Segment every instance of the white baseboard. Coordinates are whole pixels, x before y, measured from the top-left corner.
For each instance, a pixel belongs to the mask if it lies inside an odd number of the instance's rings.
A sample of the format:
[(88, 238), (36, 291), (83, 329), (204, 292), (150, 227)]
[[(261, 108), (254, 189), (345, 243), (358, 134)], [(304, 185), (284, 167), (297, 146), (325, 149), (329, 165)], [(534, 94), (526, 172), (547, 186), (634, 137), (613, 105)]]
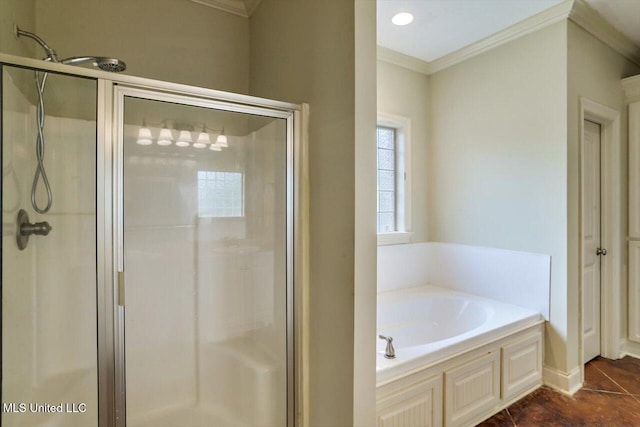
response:
[(623, 358), (625, 355), (627, 344), (628, 341), (626, 339), (622, 338), (621, 338), (619, 342), (618, 349), (618, 355), (616, 359)]
[(543, 383), (547, 386), (567, 395), (572, 395), (578, 391), (583, 386), (580, 378), (580, 367), (576, 367), (568, 373), (565, 373), (549, 366), (543, 366)]
[(623, 348), (621, 357), (628, 355), (636, 358), (640, 358), (640, 343), (637, 343), (632, 341), (626, 340)]

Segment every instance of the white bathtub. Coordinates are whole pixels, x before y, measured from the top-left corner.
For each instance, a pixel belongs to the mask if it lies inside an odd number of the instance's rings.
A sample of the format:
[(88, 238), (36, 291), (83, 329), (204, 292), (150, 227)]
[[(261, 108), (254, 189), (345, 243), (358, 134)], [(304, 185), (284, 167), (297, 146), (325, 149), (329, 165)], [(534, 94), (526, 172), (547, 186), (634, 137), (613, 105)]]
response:
[(403, 376), (460, 353), (539, 322), (542, 316), (533, 310), (435, 286), (425, 286), (386, 292), (378, 294), (378, 334), (393, 337), (396, 359), (388, 359), (384, 358), (385, 344), (384, 340), (378, 340), (377, 353), (377, 381), (378, 385)]

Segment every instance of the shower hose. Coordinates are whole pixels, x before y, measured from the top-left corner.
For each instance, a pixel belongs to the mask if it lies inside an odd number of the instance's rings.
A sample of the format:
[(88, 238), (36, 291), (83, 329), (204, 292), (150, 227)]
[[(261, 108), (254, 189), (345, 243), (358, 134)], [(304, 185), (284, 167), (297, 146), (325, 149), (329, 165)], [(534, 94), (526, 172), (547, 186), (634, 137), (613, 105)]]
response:
[[(40, 73), (35, 70), (35, 80), (38, 98), (37, 103), (37, 112), (36, 116), (37, 126), (36, 153), (37, 164), (31, 190), (31, 204), (36, 212), (42, 214), (48, 212), (51, 207), (53, 198), (51, 189), (45, 169), (44, 164), (45, 145), (44, 134), (45, 111), (44, 104), (44, 99), (43, 95), (48, 73)], [(36, 195), (37, 187), (41, 177), (45, 188), (47, 197), (47, 202), (44, 208), (39, 207), (36, 200)]]

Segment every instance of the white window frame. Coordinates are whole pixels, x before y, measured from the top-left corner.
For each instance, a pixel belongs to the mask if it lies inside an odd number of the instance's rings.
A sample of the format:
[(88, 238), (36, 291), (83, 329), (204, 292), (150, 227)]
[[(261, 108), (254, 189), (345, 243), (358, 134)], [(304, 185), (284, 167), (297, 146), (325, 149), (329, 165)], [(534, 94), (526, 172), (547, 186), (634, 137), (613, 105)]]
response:
[(384, 245), (403, 244), (410, 243), (412, 238), (411, 225), (411, 175), (410, 171), (411, 161), (411, 120), (407, 117), (386, 113), (378, 112), (377, 117), (377, 126), (380, 126), (395, 129), (396, 133), (395, 143), (396, 167), (396, 220), (398, 231), (387, 233), (377, 233), (377, 242), (379, 246)]

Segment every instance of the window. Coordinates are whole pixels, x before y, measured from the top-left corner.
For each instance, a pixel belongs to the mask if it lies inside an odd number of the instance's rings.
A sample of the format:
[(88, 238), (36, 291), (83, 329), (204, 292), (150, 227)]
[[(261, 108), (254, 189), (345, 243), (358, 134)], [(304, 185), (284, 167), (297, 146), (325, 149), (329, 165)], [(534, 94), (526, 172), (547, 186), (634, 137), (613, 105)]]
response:
[(410, 147), (410, 120), (404, 117), (379, 113), (376, 136), (377, 164), (377, 221), (378, 245), (388, 244), (409, 243), (411, 238), (410, 227), (410, 176), (408, 172)]
[(232, 217), (244, 217), (244, 180), (243, 173), (239, 172), (213, 171), (198, 171), (198, 217), (203, 218)]
[(382, 126), (377, 126), (377, 133), (377, 227), (378, 233), (397, 232), (396, 201), (396, 164), (395, 160), (396, 140), (396, 129)]

